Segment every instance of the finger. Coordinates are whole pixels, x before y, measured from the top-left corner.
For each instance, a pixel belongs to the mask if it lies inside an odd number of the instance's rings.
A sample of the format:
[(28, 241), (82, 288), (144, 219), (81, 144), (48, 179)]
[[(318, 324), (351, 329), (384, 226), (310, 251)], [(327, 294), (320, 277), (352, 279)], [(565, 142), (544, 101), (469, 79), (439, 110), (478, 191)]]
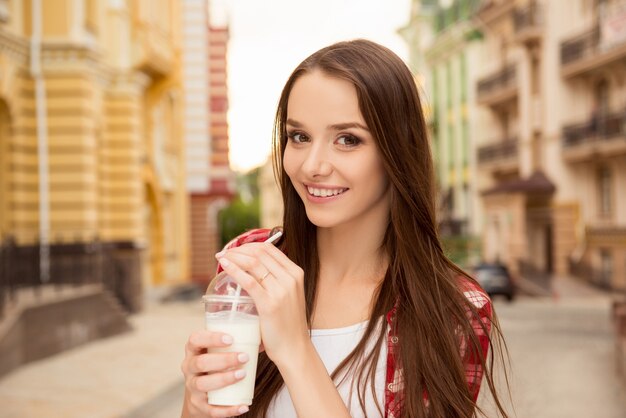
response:
[(194, 409), (202, 415), (204, 416), (218, 418), (224, 418), (241, 415), (250, 409), (245, 405), (227, 406), (216, 406), (208, 404), (207, 393), (198, 393), (190, 398), (190, 402)]
[(269, 294), (273, 294), (282, 287), (292, 285), (295, 281), (284, 268), (277, 263), (266, 253), (262, 249), (258, 249), (253, 257), (239, 253), (229, 253), (225, 256), (229, 261), (233, 262), (245, 271), (250, 273), (249, 268), (264, 273), (251, 273), (266, 291)]
[[(254, 271), (253, 276), (260, 278), (266, 274), (265, 268), (269, 269), (270, 264), (274, 266), (271, 272), (276, 278), (280, 277), (285, 278), (285, 272), (289, 280), (303, 276), (302, 270), (277, 248), (269, 243), (253, 243), (232, 249), (225, 253), (230, 259), (235, 259), (235, 256), (241, 257), (241, 263), (237, 257), (237, 264), (245, 270)], [(260, 263), (265, 267), (259, 267)]]
[(237, 247), (218, 253), (220, 256), (229, 253), (240, 253), (252, 256), (258, 255), (260, 251), (266, 252), (276, 259), (277, 262), (293, 273), (298, 271), (294, 269), (299, 267), (279, 249), (271, 243), (249, 243), (244, 245)]
[(273, 245), (268, 243), (260, 243), (264, 251), (269, 255), (279, 264), (288, 271), (294, 278), (302, 274), (302, 268), (296, 264), (284, 253), (279, 249)]
[(248, 353), (234, 352), (232, 353), (212, 353), (197, 355), (190, 361), (189, 368), (190, 373), (195, 374), (222, 371), (234, 368), (239, 367), (249, 361), (249, 357)]
[(247, 272), (258, 280), (261, 281), (268, 272), (267, 268), (265, 267), (256, 255), (252, 255), (247, 253), (238, 252), (232, 251), (234, 252), (228, 252), (225, 256), (231, 261), (235, 263), (243, 270)]
[(228, 255), (225, 255), (217, 259), (222, 267), (230, 276), (234, 278), (237, 283), (253, 298), (257, 306), (263, 303), (266, 297), (266, 290), (261, 285), (256, 278), (247, 273), (235, 263), (228, 259)]
[(264, 266), (278, 282), (280, 282), (282, 286), (292, 286), (296, 283), (299, 283), (304, 276), (303, 270), (289, 259), (278, 249), (273, 246), (266, 243), (261, 243), (256, 250), (256, 256)]
[(202, 330), (191, 333), (185, 348), (187, 355), (196, 355), (205, 352), (207, 348), (214, 347), (226, 347), (232, 344), (233, 340), (232, 336), (224, 333)]
[(262, 248), (257, 255), (257, 258), (265, 270), (266, 269), (270, 273), (263, 282), (264, 287), (268, 288), (268, 285), (274, 281), (283, 287), (289, 287), (298, 282), (296, 281), (294, 275), (276, 260)]
[[(241, 269), (252, 276), (261, 286), (267, 295), (276, 295), (284, 292), (285, 287), (295, 282), (292, 277), (283, 278), (289, 274), (282, 268), (278, 271), (271, 272), (264, 264), (263, 258), (268, 262), (272, 262), (271, 258), (260, 250), (257, 251), (254, 257), (238, 253), (227, 253), (224, 257), (230, 262), (235, 264)], [(260, 272), (255, 274), (249, 272), (248, 269), (253, 269), (264, 272), (261, 276)], [(277, 279), (277, 273), (284, 277), (280, 280)], [(254, 261), (250, 261), (251, 257)]]
[(222, 388), (233, 384), (241, 380), (245, 377), (246, 373), (244, 369), (239, 369), (231, 371), (214, 373), (203, 375), (196, 375), (186, 381), (189, 390), (193, 391), (206, 392)]

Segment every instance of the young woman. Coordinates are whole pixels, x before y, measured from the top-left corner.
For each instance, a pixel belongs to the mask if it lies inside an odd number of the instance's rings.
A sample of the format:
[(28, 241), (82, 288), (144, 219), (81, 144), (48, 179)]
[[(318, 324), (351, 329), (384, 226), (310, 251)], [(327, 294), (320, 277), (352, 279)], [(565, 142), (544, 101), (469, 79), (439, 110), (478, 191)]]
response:
[(462, 418), (478, 416), (476, 401), (483, 374), (503, 416), (492, 378), (493, 352), (487, 360), (490, 342), (500, 337), (490, 301), (474, 280), (447, 259), (440, 244), (436, 226), (433, 164), (421, 105), (413, 77), (403, 61), (388, 49), (365, 39), (334, 44), (311, 55), (298, 66), (287, 81), (279, 101), (274, 130), (274, 165), (281, 185), (284, 207), (284, 238), (278, 247), (262, 242), (270, 231), (257, 229), (238, 238), (217, 255), (220, 266), (240, 283), (256, 301), (260, 317), (262, 341), (253, 405), (222, 407), (208, 405), (206, 392), (241, 380), (245, 354), (207, 354), (207, 349), (231, 344), (231, 336), (203, 331), (190, 335), (182, 368), (187, 383), (182, 417), (225, 417), (241, 415), (272, 418), (411, 417)]

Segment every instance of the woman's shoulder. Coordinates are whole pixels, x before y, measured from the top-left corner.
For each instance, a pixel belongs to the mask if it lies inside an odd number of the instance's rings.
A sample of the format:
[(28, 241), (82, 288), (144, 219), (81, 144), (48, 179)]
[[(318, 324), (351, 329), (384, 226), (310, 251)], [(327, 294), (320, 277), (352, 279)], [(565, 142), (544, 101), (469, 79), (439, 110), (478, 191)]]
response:
[(474, 305), (481, 315), (491, 316), (491, 301), (488, 295), (480, 286), (476, 281), (463, 275), (458, 275), (458, 284), (465, 297)]

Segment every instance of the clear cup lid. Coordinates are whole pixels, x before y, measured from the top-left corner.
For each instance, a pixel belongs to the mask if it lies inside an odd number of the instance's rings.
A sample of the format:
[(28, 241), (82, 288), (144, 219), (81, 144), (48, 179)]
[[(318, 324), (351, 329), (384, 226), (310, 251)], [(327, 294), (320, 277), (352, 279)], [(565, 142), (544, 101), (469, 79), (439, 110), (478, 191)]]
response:
[(207, 288), (206, 292), (202, 299), (206, 302), (209, 301), (233, 301), (237, 299), (242, 303), (253, 303), (252, 297), (241, 287), (239, 295), (237, 298), (237, 291), (238, 285), (234, 278), (233, 278), (223, 271), (216, 275)]

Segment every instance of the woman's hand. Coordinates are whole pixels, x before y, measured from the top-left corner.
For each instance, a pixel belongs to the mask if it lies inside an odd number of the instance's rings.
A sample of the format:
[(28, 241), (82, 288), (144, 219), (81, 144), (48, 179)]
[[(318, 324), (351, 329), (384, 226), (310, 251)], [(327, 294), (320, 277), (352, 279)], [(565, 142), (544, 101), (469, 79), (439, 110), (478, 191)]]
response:
[(304, 292), (304, 271), (271, 243), (251, 243), (220, 252), (216, 256), (224, 270), (240, 284), (254, 300), (259, 314), (262, 342), (267, 355), (280, 368), (282, 363), (294, 355), (294, 350), (305, 349), (310, 342), (306, 316)]
[(248, 407), (244, 405), (230, 406), (213, 406), (208, 404), (207, 392), (238, 382), (246, 375), (242, 367), (249, 359), (246, 353), (207, 353), (209, 348), (228, 347), (233, 341), (232, 337), (224, 333), (205, 331), (199, 331), (191, 334), (185, 348), (185, 357), (182, 363), (181, 368), (185, 378), (185, 395), (182, 414), (182, 418), (217, 418), (238, 416), (248, 411)]
[(298, 416), (303, 418), (318, 417), (349, 418), (350, 414), (310, 339), (306, 316), (306, 309), (304, 293), (304, 272), (277, 248), (268, 243), (250, 243), (221, 252), (216, 255), (224, 270), (242, 286), (254, 300), (257, 307), (261, 328), (261, 337), (266, 353), (278, 368), (288, 389)]

